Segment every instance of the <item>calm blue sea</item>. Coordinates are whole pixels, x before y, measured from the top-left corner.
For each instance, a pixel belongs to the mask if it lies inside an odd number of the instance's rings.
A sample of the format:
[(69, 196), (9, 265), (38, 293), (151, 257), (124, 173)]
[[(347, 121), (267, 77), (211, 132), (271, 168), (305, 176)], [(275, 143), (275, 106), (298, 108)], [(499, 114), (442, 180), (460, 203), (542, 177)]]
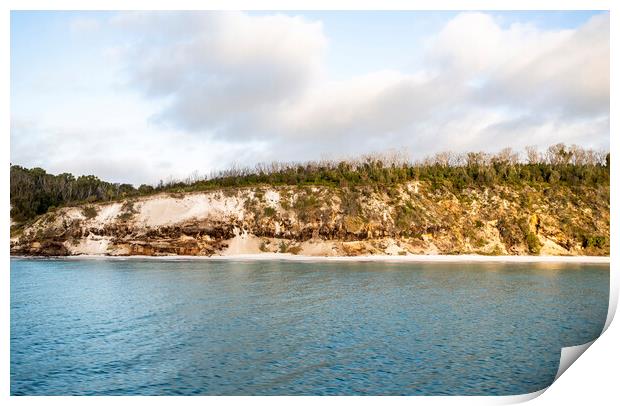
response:
[(503, 395), (527, 393), (547, 387), (556, 375), (561, 347), (582, 344), (599, 336), (607, 314), (609, 287), (609, 265), (382, 263), (308, 263), (281, 261), (121, 260), (49, 260), (11, 259), (11, 351), (10, 356), (11, 394), (16, 395), (441, 395)]

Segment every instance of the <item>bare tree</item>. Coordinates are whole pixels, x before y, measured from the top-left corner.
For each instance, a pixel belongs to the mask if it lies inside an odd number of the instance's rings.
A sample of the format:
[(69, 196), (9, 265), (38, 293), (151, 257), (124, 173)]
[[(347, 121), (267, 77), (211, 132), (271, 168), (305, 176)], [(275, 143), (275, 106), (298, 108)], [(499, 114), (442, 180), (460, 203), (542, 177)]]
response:
[(549, 147), (546, 153), (547, 162), (553, 165), (564, 165), (569, 163), (572, 155), (567, 149), (564, 143), (559, 143)]
[(434, 163), (438, 165), (446, 167), (451, 166), (451, 165), (453, 161), (454, 154), (450, 151), (446, 151), (444, 152), (440, 152), (435, 154), (434, 159)]
[(508, 147), (504, 148), (498, 152), (495, 156), (495, 160), (503, 163), (507, 163), (513, 165), (517, 164), (519, 161), (519, 154), (513, 151), (512, 148)]
[(487, 153), (481, 152), (471, 152), (466, 154), (466, 162), (467, 166), (483, 166), (488, 164), (489, 162), (489, 156)]
[(536, 164), (541, 163), (542, 159), (542, 157), (536, 146), (526, 146), (525, 149), (526, 157), (528, 165), (529, 164)]

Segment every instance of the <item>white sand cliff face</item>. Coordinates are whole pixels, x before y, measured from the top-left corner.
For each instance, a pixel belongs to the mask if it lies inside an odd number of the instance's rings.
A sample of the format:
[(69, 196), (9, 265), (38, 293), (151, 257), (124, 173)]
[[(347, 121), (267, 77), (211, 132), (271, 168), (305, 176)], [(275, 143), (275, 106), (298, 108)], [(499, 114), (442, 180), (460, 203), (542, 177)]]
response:
[(76, 244), (67, 244), (67, 247), (71, 255), (105, 255), (109, 253), (110, 243), (110, 237), (89, 236), (78, 240)]
[(100, 225), (113, 223), (112, 222), (116, 219), (120, 213), (123, 204), (117, 203), (105, 205), (100, 206), (97, 215), (94, 220), (95, 224)]
[[(532, 253), (521, 235), (520, 239), (510, 234), (526, 227), (539, 243), (539, 255), (564, 256), (593, 255), (583, 249), (580, 242), (563, 233), (558, 219), (552, 215), (556, 202), (540, 194), (540, 200), (525, 214), (519, 206), (520, 196), (508, 191), (468, 191), (461, 197), (431, 190), (420, 182), (410, 182), (389, 193), (374, 188), (351, 190), (315, 187), (263, 187), (228, 189), (180, 194), (160, 194), (123, 201), (62, 208), (42, 216), (11, 238), (11, 252), (15, 254), (36, 255), (129, 255), (224, 256), (281, 254), (305, 256), (386, 256), (399, 257), (422, 255), (469, 254), (492, 255), (527, 255)], [(569, 214), (582, 222), (592, 224), (603, 235), (609, 235), (609, 211), (602, 213), (589, 207), (577, 208), (569, 205)]]
[(211, 193), (207, 194), (192, 194), (186, 195), (181, 198), (176, 198), (169, 196), (159, 196), (141, 201), (137, 206), (138, 213), (135, 219), (137, 223), (150, 227), (179, 224), (189, 220), (220, 220), (234, 218), (241, 220), (244, 215), (243, 203), (240, 199), (232, 197), (226, 197), (219, 193)]

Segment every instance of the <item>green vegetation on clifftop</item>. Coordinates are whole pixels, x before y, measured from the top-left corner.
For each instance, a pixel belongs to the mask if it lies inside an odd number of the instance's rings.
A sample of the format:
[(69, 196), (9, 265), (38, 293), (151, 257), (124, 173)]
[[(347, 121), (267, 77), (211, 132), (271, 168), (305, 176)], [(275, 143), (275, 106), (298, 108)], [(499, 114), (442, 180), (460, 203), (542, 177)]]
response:
[[(557, 143), (542, 154), (529, 146), (523, 154), (516, 153), (509, 149), (505, 149), (494, 155), (481, 152), (461, 154), (441, 153), (420, 162), (413, 163), (401, 158), (385, 156), (371, 156), (351, 161), (328, 161), (301, 163), (258, 165), (254, 168), (231, 169), (200, 179), (189, 179), (182, 181), (161, 182), (156, 186), (142, 185), (136, 189), (133, 185), (105, 182), (92, 175), (76, 177), (67, 173), (53, 175), (40, 168), (27, 169), (16, 165), (11, 166), (10, 179), (11, 219), (19, 224), (58, 207), (116, 200), (165, 192), (180, 193), (234, 187), (245, 187), (262, 185), (277, 186), (303, 186), (310, 185), (345, 188), (355, 194), (354, 188), (360, 186), (375, 186), (383, 188), (389, 194), (395, 190), (393, 186), (410, 181), (424, 181), (430, 183), (434, 189), (444, 189), (459, 195), (465, 189), (482, 189), (488, 187), (504, 185), (514, 187), (530, 186), (536, 189), (560, 186), (571, 188), (578, 196), (580, 187), (609, 187), (609, 154)], [(411, 205), (398, 206), (398, 221), (404, 224), (415, 219), (416, 212)], [(302, 212), (311, 212), (316, 203), (313, 196), (294, 202)], [(354, 206), (356, 199), (347, 199), (346, 209), (353, 216), (358, 209)], [(526, 193), (520, 197), (525, 208), (532, 203)], [(584, 242), (592, 247), (600, 244), (597, 240)], [(532, 252), (536, 251), (536, 244), (533, 240), (530, 245)]]

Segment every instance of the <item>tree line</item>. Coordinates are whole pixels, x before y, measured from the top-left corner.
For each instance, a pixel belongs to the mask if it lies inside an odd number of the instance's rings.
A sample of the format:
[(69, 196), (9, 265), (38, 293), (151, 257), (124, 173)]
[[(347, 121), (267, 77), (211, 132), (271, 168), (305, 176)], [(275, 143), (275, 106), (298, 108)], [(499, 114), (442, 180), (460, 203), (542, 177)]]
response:
[(68, 173), (53, 175), (40, 168), (30, 169), (11, 164), (10, 180), (11, 219), (19, 223), (26, 221), (57, 207), (82, 203), (108, 201), (163, 192), (181, 192), (200, 191), (228, 187), (238, 187), (258, 185), (317, 185), (339, 187), (349, 187), (378, 184), (391, 185), (413, 180), (429, 181), (433, 187), (448, 188), (456, 193), (466, 188), (491, 186), (497, 184), (539, 184), (577, 186), (609, 185), (610, 152), (595, 151), (574, 145), (555, 144), (542, 153), (533, 147), (527, 147), (522, 154), (507, 147), (495, 154), (481, 152), (459, 153), (442, 152), (420, 161), (412, 162), (405, 156), (397, 153), (368, 155), (353, 159), (336, 161), (328, 160), (299, 163), (281, 163), (259, 164), (252, 168), (246, 167), (242, 168), (234, 167), (202, 177), (194, 175), (184, 180), (161, 181), (155, 186), (143, 184), (137, 188), (132, 185), (106, 182), (92, 175), (76, 177)]

